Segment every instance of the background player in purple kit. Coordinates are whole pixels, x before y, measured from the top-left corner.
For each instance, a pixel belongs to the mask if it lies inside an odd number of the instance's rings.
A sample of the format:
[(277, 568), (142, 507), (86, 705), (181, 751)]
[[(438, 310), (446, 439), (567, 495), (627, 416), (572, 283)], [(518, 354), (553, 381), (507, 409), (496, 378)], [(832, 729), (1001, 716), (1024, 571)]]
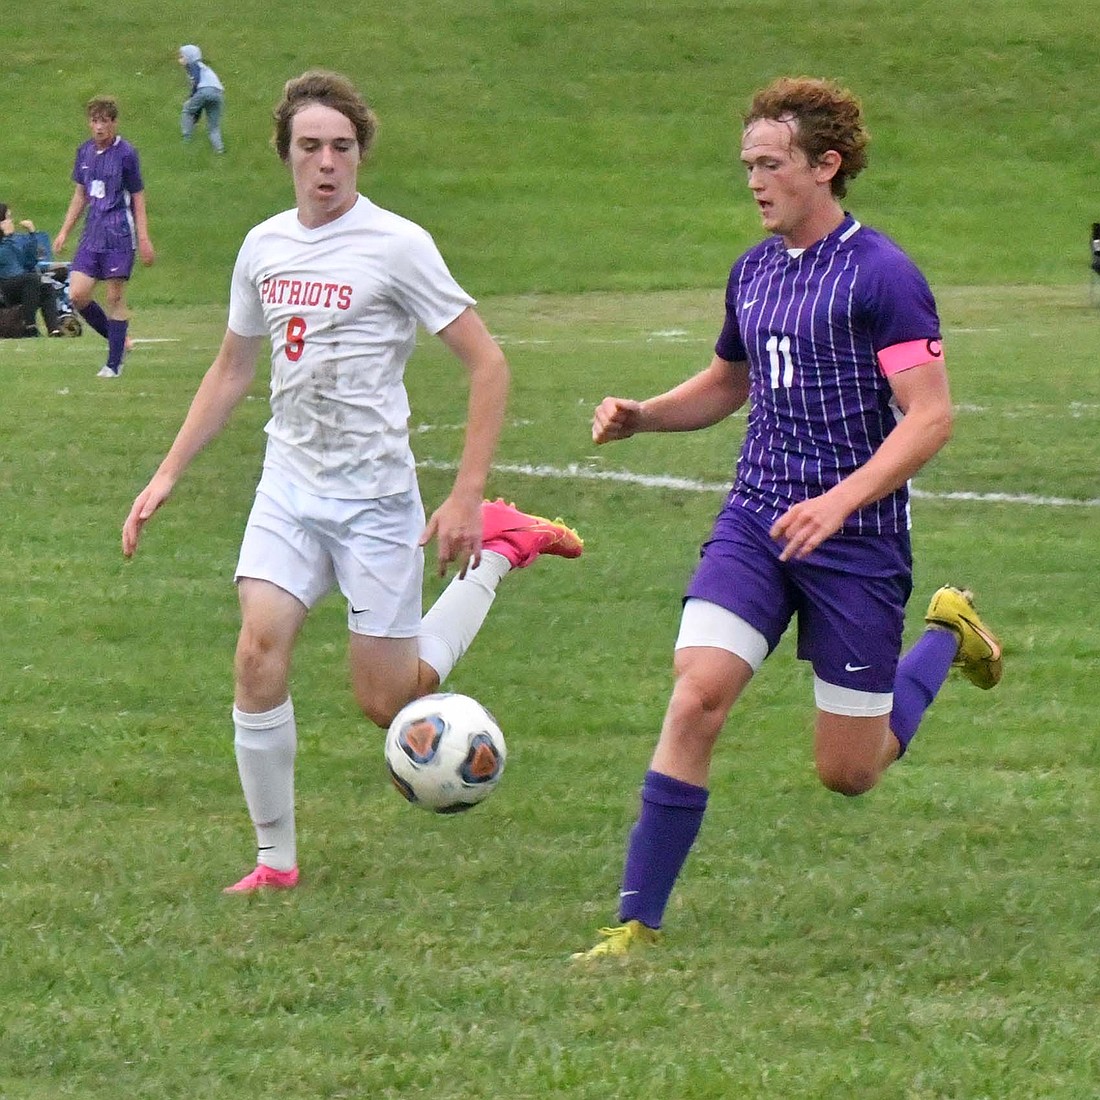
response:
[[(60, 254), (73, 227), (87, 209), (83, 231), (71, 268), (70, 295), (74, 304), (91, 327), (108, 341), (108, 358), (98, 377), (118, 378), (128, 341), (129, 313), (125, 298), (125, 286), (131, 274), (136, 250), (147, 267), (155, 261), (155, 252), (149, 236), (144, 190), (137, 149), (118, 134), (118, 107), (114, 97), (104, 96), (89, 100), (86, 111), (91, 137), (77, 149), (73, 170), (74, 192), (60, 230), (53, 243), (55, 253)], [(106, 311), (93, 298), (99, 281), (106, 281)]]
[(949, 440), (952, 410), (935, 302), (927, 283), (912, 261), (888, 238), (858, 222), (840, 205), (849, 181), (865, 166), (868, 137), (858, 99), (833, 83), (809, 78), (783, 78), (755, 94), (745, 119), (740, 153), (768, 238), (745, 253), (732, 267), (726, 294), (726, 318), (709, 366), (674, 389), (644, 401), (607, 397), (594, 412), (593, 439), (599, 444), (643, 432), (697, 430), (717, 423), (748, 402), (748, 425), (734, 481), (687, 590), (675, 656), (675, 685), (641, 794), (641, 811), (628, 843), (617, 926), (601, 930), (601, 941), (577, 958), (617, 955), (656, 941), (670, 893), (701, 827), (712, 752), (728, 712), (791, 622), (798, 619), (798, 655), (814, 667), (816, 767), (823, 785), (844, 795), (864, 794), (905, 750), (953, 664), (981, 688), (992, 688), (1001, 677), (1001, 645), (978, 617), (969, 592), (949, 586), (936, 591), (927, 613), (928, 629), (902, 658), (903, 611), (911, 590), (908, 481)]

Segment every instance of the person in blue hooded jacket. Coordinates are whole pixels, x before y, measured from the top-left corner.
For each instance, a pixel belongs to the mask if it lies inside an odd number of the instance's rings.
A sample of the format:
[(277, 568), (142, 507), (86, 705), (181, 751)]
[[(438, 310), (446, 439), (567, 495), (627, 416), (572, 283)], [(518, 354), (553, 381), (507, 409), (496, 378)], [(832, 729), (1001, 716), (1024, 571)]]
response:
[(36, 337), (40, 335), (37, 325), (37, 314), (40, 308), (50, 336), (61, 336), (57, 298), (51, 286), (44, 282), (38, 270), (39, 246), (34, 223), (24, 219), (18, 224), (25, 232), (17, 232), (10, 207), (0, 201), (0, 304), (22, 307), (23, 336)]
[(214, 70), (203, 60), (200, 47), (188, 43), (180, 48), (178, 59), (180, 65), (184, 67), (190, 80), (190, 94), (183, 106), (181, 117), (181, 129), (184, 141), (190, 141), (199, 116), (205, 112), (206, 116), (208, 136), (215, 153), (224, 153), (224, 143), (221, 131), (221, 121), (224, 105), (224, 87)]

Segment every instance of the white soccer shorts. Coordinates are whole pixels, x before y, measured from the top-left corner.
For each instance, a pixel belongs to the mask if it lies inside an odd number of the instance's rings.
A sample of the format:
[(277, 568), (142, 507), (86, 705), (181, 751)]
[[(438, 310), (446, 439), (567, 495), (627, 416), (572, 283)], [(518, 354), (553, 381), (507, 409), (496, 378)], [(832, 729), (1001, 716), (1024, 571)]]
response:
[(234, 579), (261, 579), (281, 587), (310, 609), (336, 586), (348, 600), (348, 624), (350, 632), (375, 637), (400, 638), (417, 637), (421, 624), (424, 554), (418, 542), (426, 521), (418, 489), (371, 500), (352, 500), (318, 497), (289, 482), (283, 474), (265, 470), (246, 526)]

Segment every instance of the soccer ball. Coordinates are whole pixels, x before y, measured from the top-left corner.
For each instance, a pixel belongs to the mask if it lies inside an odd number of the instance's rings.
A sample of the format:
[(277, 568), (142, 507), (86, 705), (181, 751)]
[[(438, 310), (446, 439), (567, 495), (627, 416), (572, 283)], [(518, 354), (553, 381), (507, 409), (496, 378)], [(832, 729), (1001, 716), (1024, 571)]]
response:
[(493, 717), (479, 702), (467, 696), (454, 693), (436, 693), (416, 699), (401, 710), (390, 725), (385, 742), (385, 760), (394, 786), (410, 803), (432, 812), (444, 814), (462, 812), (485, 800), (495, 788), (503, 773), (506, 760), (506, 746), (503, 734)]

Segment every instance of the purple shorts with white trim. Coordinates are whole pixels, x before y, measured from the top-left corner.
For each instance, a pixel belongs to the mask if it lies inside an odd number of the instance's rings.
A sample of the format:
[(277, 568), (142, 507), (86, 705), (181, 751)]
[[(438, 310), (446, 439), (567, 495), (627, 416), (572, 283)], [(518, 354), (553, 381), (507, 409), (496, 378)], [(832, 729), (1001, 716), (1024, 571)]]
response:
[(830, 684), (870, 692), (892, 692), (902, 641), (905, 607), (913, 587), (909, 533), (832, 536), (803, 560), (779, 561), (782, 546), (770, 538), (766, 521), (737, 504), (723, 508), (701, 553), (701, 560), (686, 590), (686, 597), (705, 600), (726, 608), (750, 624), (766, 638), (771, 652), (793, 618), (797, 617), (798, 633), (797, 656), (812, 663), (816, 676)]

